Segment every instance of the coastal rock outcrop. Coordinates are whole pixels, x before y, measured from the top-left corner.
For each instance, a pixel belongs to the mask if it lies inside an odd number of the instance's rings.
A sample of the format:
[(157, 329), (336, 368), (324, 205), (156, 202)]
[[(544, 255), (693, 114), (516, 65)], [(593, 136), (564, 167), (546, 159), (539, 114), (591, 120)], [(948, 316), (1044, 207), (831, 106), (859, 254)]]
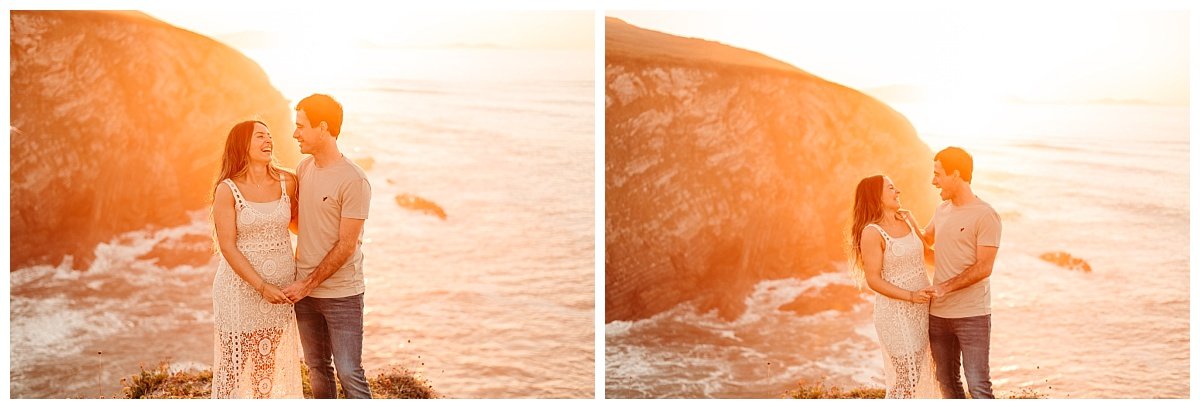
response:
[(78, 263), (89, 264), (95, 245), (123, 232), (154, 226), (170, 226), (189, 222), (189, 212), (207, 208), (228, 129), (241, 120), (261, 119), (272, 129), (276, 155), (285, 166), (294, 166), (300, 154), (291, 134), (292, 108), (255, 62), (226, 45), (135, 12), (79, 11), (13, 11), (10, 15), (11, 124), (10, 129), (11, 269), (38, 263), (57, 263), (68, 254)]
[(938, 197), (930, 184), (932, 153), (902, 114), (861, 92), (820, 78), (767, 56), (709, 41), (679, 37), (636, 27), (611, 17), (606, 22), (605, 85), (605, 286), (606, 322), (645, 318), (684, 302), (695, 302), (701, 310), (717, 309), (721, 318), (734, 319), (745, 309), (745, 298), (757, 282), (767, 279), (808, 276), (845, 267), (843, 249), (856, 184), (861, 178), (879, 173), (890, 175), (902, 192), (902, 202), (922, 220), (929, 219)]

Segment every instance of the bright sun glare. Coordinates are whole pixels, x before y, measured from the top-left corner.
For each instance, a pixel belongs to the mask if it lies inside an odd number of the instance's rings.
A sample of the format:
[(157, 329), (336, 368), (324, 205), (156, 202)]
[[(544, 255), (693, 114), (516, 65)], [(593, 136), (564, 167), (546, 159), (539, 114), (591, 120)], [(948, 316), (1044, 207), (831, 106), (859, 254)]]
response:
[(899, 108), (921, 132), (934, 131), (984, 139), (1015, 102), (1082, 104), (1108, 100), (1139, 100), (1170, 104), (1189, 103), (1188, 13), (1175, 11), (1059, 10), (972, 10), (968, 8), (960, 10), (911, 10), (891, 12), (817, 11), (801, 13), (771, 12), (655, 12), (647, 11), (605, 12), (636, 26), (686, 37), (698, 37), (762, 53), (821, 77), (865, 92)]
[[(366, 65), (364, 55), (386, 49), (428, 50), (461, 47), (544, 48), (563, 49), (592, 49), (594, 45), (593, 18), (591, 12), (444, 11), (369, 9), (333, 7), (318, 11), (306, 10), (271, 11), (249, 10), (151, 10), (147, 13), (168, 23), (214, 38), (238, 49), (259, 64), (267, 73), (273, 83), (288, 99), (295, 99), (314, 89), (336, 88), (365, 79), (365, 73), (376, 71), (382, 67)], [(436, 70), (410, 58), (399, 60), (405, 72)]]
[(1189, 83), (1188, 13), (1167, 11), (1065, 10), (967, 10), (880, 12), (820, 11), (802, 13), (714, 12), (606, 12), (631, 24), (680, 36), (703, 38), (766, 54), (824, 78), (861, 90), (900, 85), (919, 90), (924, 99), (943, 104), (984, 102), (995, 103), (1010, 100), (1083, 103), (1106, 99), (1143, 99), (1162, 103), (1187, 104)]

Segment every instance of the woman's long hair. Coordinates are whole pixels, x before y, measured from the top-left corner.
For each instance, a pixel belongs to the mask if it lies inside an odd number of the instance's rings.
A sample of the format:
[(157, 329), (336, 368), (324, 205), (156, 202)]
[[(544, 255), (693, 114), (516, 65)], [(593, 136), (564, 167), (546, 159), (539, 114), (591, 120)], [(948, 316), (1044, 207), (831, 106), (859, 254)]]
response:
[[(240, 177), (249, 171), (249, 145), (254, 133), (255, 124), (260, 124), (267, 127), (261, 120), (247, 120), (234, 125), (227, 136), (221, 162), (220, 171), (214, 182), (210, 195), (210, 202), (215, 201), (215, 191), (225, 179), (230, 179)], [(277, 181), (284, 170), (273, 155), (267, 167), (267, 174)], [(210, 221), (213, 221), (213, 247), (215, 252), (219, 252), (219, 244), (216, 234), (215, 223), (210, 207)], [(283, 194), (287, 194), (286, 190)]]
[(875, 175), (863, 179), (857, 184), (853, 212), (853, 219), (849, 235), (850, 239), (848, 251), (850, 274), (856, 284), (860, 289), (865, 283), (865, 271), (863, 267), (861, 245), (862, 232), (868, 224), (878, 221), (883, 215), (882, 199), (881, 198), (884, 179), (884, 175)]

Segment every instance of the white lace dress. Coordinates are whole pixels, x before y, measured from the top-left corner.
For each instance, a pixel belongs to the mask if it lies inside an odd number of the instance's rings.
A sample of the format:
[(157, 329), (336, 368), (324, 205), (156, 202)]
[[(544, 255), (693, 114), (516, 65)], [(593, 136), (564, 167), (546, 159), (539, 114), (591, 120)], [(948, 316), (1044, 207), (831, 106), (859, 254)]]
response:
[[(298, 332), (294, 308), (289, 304), (272, 304), (235, 273), (222, 256), (213, 283), (213, 299), (215, 330), (215, 347), (212, 383), (212, 398), (302, 398)], [(291, 214), (290, 201), (285, 189), (279, 200), (267, 203), (247, 202), (231, 180), (226, 179), (235, 199), (237, 233), (236, 245), (257, 272), (268, 282), (281, 288), (295, 280), (295, 263), (288, 228)]]
[[(886, 392), (886, 398), (936, 398), (940, 396), (934, 376), (933, 364), (928, 335), (928, 305), (895, 299), (876, 293), (874, 309), (874, 321), (884, 357)], [(882, 274), (884, 280), (903, 289), (916, 291), (927, 287), (931, 284), (923, 262), (923, 246), (916, 234), (912, 233), (900, 238), (894, 238), (878, 225), (870, 224), (880, 232), (885, 241)]]

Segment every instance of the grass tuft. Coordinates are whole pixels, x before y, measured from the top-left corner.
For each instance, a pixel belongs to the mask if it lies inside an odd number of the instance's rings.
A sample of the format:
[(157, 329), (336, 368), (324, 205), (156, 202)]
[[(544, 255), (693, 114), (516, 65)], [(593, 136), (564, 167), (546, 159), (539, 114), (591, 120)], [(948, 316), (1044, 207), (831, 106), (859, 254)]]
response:
[[(171, 372), (169, 363), (164, 361), (152, 368), (140, 367), (140, 373), (121, 379), (123, 398), (133, 399), (176, 399), (207, 398), (211, 397), (212, 374), (211, 370), (182, 370)], [(368, 380), (374, 399), (432, 399), (445, 397), (434, 390), (430, 381), (420, 374), (402, 367), (395, 366)], [(311, 399), (313, 395), (308, 376), (308, 368), (301, 364), (301, 375), (304, 398)], [(337, 386), (339, 397), (345, 397), (339, 381)]]

